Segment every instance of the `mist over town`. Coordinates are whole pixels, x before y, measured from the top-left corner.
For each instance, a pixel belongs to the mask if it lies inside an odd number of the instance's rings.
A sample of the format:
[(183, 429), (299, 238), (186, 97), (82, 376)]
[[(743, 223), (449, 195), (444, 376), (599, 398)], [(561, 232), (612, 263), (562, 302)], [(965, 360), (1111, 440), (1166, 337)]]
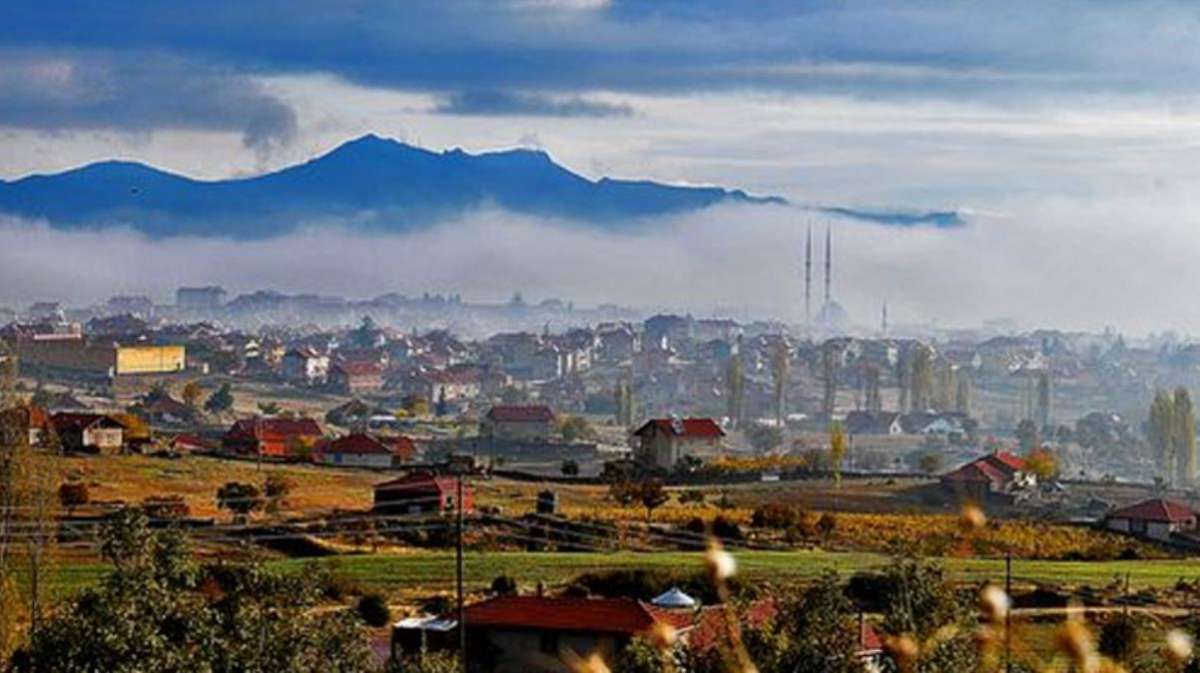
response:
[(1194, 394), (1200, 384), (1196, 198), (1200, 8), (1184, 2), (783, 2), (624, 0), (117, 2), (90, 5), (10, 0), (0, 23), (0, 673), (234, 671), (377, 673), (1151, 673), (1200, 670), (1200, 462)]

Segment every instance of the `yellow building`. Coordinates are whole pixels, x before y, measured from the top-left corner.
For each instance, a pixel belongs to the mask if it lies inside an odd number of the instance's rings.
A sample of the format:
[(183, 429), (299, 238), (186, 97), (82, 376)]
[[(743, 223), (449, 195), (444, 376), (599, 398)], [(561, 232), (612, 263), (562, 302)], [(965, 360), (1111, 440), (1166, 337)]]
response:
[(185, 367), (185, 347), (181, 345), (141, 345), (137, 346), (117, 346), (116, 351), (115, 375), (157, 374), (183, 371)]

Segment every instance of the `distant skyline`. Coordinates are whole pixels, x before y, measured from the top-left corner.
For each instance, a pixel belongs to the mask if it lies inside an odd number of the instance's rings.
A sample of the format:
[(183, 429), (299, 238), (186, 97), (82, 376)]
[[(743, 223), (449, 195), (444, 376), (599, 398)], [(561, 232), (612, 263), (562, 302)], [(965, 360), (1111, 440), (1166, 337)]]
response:
[[(1033, 324), (1200, 332), (1189, 289), (1200, 284), (1200, 221), (1193, 194), (1200, 179), (1200, 5), (1184, 1), (984, 0), (973, 2), (838, 0), (737, 2), (732, 0), (427, 0), (337, 3), (296, 0), (163, 3), (129, 0), (79, 6), (59, 0), (10, 0), (0, 26), (0, 180), (123, 157), (202, 179), (252, 175), (305, 160), (369, 131), (435, 150), (460, 147), (473, 152), (520, 146), (544, 148), (560, 163), (588, 177), (642, 178), (677, 184), (718, 184), (804, 203), (869, 208), (959, 211), (970, 221), (962, 230), (893, 232), (863, 224), (847, 228), (837, 295), (852, 315), (877, 315), (884, 294), (896, 318), (969, 323), (1003, 314)], [(689, 306), (744, 305), (799, 319), (804, 309), (796, 294), (803, 221), (720, 210), (671, 224), (677, 238), (589, 238), (562, 226), (489, 213), (422, 241), (456, 249), (412, 254), (412, 241), (371, 241), (329, 233), (314, 264), (329, 284), (422, 287), (431, 275), (469, 290), (497, 282), (537, 292)], [(226, 281), (306, 289), (315, 276), (292, 269), (281, 256), (312, 237), (247, 256), (246, 250), (49, 233), (34, 222), (0, 220), (0, 304), (78, 284), (147, 292), (163, 273), (178, 281), (213, 266), (228, 269)], [(78, 259), (85, 266), (42, 276), (55, 258)], [(635, 261), (647, 244), (659, 246), (659, 269)], [(725, 247), (696, 240), (699, 231)]]

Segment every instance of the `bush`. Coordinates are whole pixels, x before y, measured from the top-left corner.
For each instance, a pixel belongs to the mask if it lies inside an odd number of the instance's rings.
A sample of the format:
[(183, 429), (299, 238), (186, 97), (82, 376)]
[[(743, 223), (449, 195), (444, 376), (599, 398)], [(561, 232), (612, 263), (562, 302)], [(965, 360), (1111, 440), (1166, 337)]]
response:
[(187, 517), (190, 513), (190, 509), (183, 497), (179, 495), (157, 495), (146, 498), (142, 504), (142, 510), (150, 519), (173, 520)]
[(500, 575), (493, 579), (491, 586), (492, 593), (499, 595), (512, 595), (516, 594), (518, 589), (516, 581), (512, 578), (506, 575)]
[(359, 617), (368, 625), (376, 628), (385, 626), (391, 622), (391, 611), (386, 599), (382, 595), (374, 593), (362, 596), (359, 600), (356, 607), (356, 611)]
[(74, 508), (87, 504), (90, 499), (90, 495), (88, 486), (84, 481), (63, 483), (59, 488), (58, 493), (60, 504), (71, 513)]

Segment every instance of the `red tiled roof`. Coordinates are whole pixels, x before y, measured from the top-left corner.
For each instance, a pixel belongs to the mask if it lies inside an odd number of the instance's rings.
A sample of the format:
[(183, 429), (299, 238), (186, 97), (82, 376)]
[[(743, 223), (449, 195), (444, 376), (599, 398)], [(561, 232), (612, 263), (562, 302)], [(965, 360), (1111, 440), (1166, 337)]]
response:
[(554, 416), (553, 411), (545, 405), (499, 405), (491, 407), (486, 417), (492, 421), (505, 422), (548, 422), (553, 420)]
[(1108, 518), (1115, 518), (1161, 522), (1177, 523), (1195, 519), (1197, 515), (1189, 507), (1179, 502), (1163, 498), (1154, 498), (1121, 508), (1115, 510), (1109, 514)]
[(396, 455), (407, 458), (412, 456), (415, 451), (415, 446), (409, 437), (379, 438), (363, 433), (354, 433), (349, 435), (333, 440), (321, 447), (320, 452), (325, 453)]
[(323, 434), (319, 425), (312, 419), (307, 418), (263, 417), (237, 420), (226, 435), (229, 436), (243, 436), (254, 439), (286, 439), (294, 437), (318, 437)]
[(527, 596), (501, 596), (466, 607), (465, 619), (468, 627), (484, 626), (546, 630), (612, 633), (626, 635), (634, 635), (648, 632), (656, 622), (654, 615), (641, 603), (627, 599), (606, 599)]
[(974, 482), (987, 481), (995, 483), (1003, 483), (1009, 481), (1015, 473), (1025, 469), (1025, 460), (1008, 452), (996, 452), (974, 460), (942, 476), (943, 481), (968, 482)]
[[(404, 476), (374, 485), (374, 491), (410, 491), (414, 493), (434, 493), (441, 494), (454, 492), (457, 486), (456, 479), (452, 477), (435, 476), (427, 473), (415, 472)], [(463, 486), (469, 490), (468, 485)]]
[(672, 434), (678, 437), (697, 438), (711, 438), (722, 437), (726, 434), (717, 423), (710, 418), (687, 418), (681, 419), (659, 418), (648, 421), (633, 434), (640, 436), (651, 428), (656, 428), (663, 432)]

